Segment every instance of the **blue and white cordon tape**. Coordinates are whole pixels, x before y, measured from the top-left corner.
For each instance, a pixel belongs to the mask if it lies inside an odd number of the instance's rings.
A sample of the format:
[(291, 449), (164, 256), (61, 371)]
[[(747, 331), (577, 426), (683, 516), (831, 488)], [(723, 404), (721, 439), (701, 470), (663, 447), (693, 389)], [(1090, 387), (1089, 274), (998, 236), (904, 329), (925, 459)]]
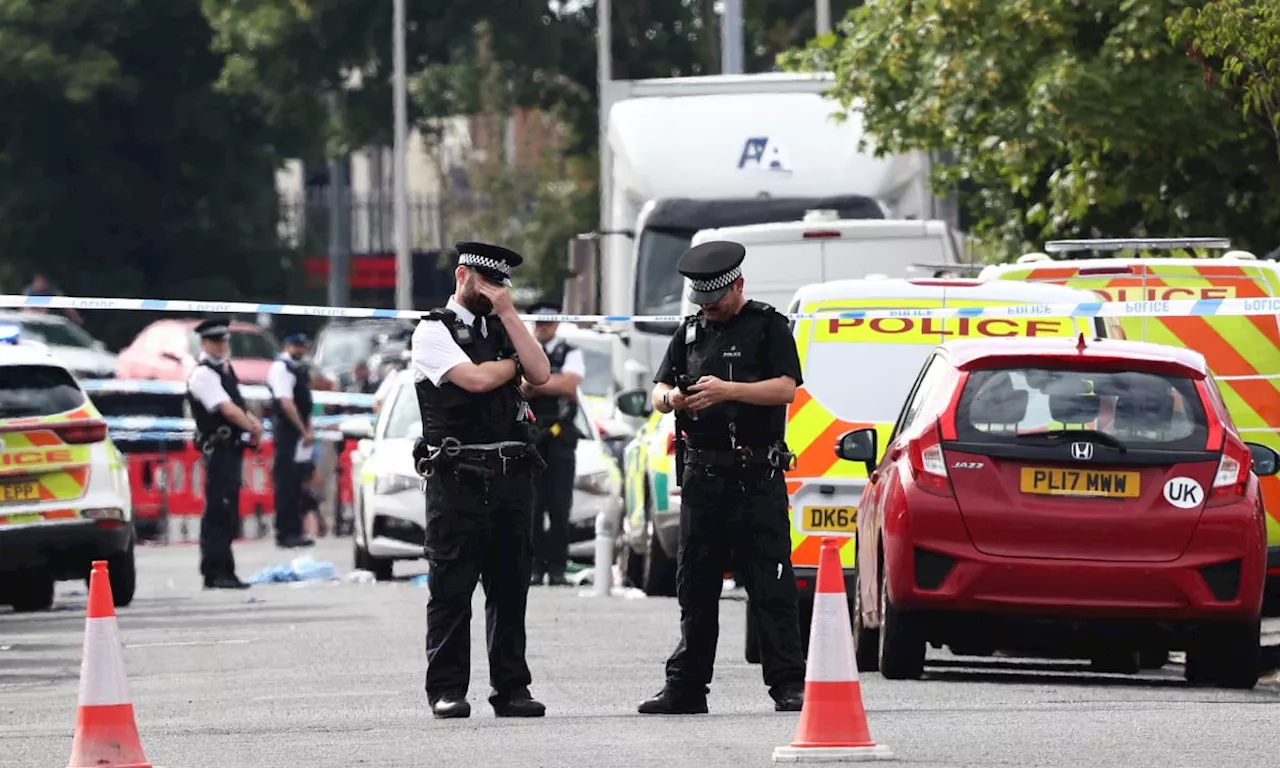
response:
[[(155, 431), (134, 430), (108, 427), (112, 440), (125, 441), (149, 441), (164, 442), (193, 439), (195, 433), (189, 430)], [(341, 432), (327, 430), (322, 432), (318, 430), (315, 434), (316, 440), (339, 441), (347, 439)], [(269, 432), (264, 435), (264, 439), (271, 439), (273, 435)]]
[[(186, 382), (105, 379), (80, 380), (83, 390), (92, 393), (142, 394), (184, 395), (188, 392)], [(373, 408), (374, 395), (313, 390), (312, 395), (315, 402), (320, 404), (356, 408)], [(246, 400), (271, 400), (272, 396), (266, 387), (259, 385), (247, 385), (240, 388)]]
[[(829, 311), (787, 314), (789, 318), (798, 320), (828, 318), (846, 319), (907, 318), (1044, 317), (1208, 316), (1280, 315), (1280, 298), (1218, 299), (1111, 302), (1085, 302), (949, 308), (915, 308)], [(177, 300), (0, 295), (0, 307), (74, 308), (80, 310), (138, 310), (194, 314), (217, 313), (243, 313), (343, 318), (418, 319), (425, 313), (414, 310), (404, 310), (240, 302), (220, 302)], [(629, 323), (634, 321), (671, 322), (683, 320), (683, 315), (565, 315), (520, 315), (526, 321)]]
[[(195, 427), (195, 421), (190, 419), (171, 417), (131, 416), (127, 417), (104, 417), (108, 429), (119, 429), (129, 431), (193, 431)], [(319, 416), (313, 418), (312, 424), (318, 432), (320, 427), (336, 426), (347, 417), (339, 416)], [(268, 432), (272, 429), (270, 419), (262, 423)]]

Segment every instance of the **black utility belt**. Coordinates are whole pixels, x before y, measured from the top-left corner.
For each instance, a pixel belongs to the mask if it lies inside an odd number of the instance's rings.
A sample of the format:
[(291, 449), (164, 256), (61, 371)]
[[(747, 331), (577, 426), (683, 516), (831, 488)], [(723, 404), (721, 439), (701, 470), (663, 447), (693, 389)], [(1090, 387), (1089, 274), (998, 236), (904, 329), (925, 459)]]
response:
[(760, 447), (742, 446), (735, 448), (709, 449), (689, 447), (685, 452), (685, 461), (691, 464), (720, 467), (768, 466), (778, 469), (789, 470), (795, 467), (796, 455), (788, 451), (785, 444), (778, 443), (773, 445)]
[(414, 449), (415, 468), (420, 476), (428, 478), (440, 470), (450, 469), (475, 473), (487, 477), (512, 474), (532, 466), (540, 469), (546, 466), (533, 444), (516, 441), (480, 444), (463, 444), (455, 438), (445, 438), (439, 446), (432, 446), (424, 440), (419, 440)]
[(193, 441), (198, 450), (205, 455), (209, 455), (219, 447), (226, 448), (242, 449), (252, 447), (252, 434), (234, 427), (224, 425), (219, 427), (210, 434), (196, 433)]

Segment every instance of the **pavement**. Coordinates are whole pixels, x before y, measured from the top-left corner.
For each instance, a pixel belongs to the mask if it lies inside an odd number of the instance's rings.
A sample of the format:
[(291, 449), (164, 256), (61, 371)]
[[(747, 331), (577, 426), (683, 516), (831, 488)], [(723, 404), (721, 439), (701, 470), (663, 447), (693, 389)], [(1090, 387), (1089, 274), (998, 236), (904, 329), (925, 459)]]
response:
[[(317, 768), (455, 766), (626, 768), (689, 766), (728, 768), (771, 765), (772, 748), (793, 741), (799, 715), (773, 712), (757, 667), (743, 659), (743, 603), (732, 594), (721, 602), (722, 630), (709, 716), (640, 717), (634, 707), (661, 686), (664, 659), (678, 638), (678, 608), (673, 599), (591, 598), (576, 588), (533, 588), (527, 624), (534, 693), (549, 706), (542, 720), (497, 720), (488, 707), (481, 592), (477, 593), (473, 638), (472, 717), (466, 721), (432, 721), (422, 688), (425, 587), (406, 579), (425, 570), (424, 564), (397, 564), (398, 582), (271, 584), (238, 593), (201, 591), (194, 546), (170, 545), (139, 550), (140, 593), (132, 606), (117, 611), (134, 706), (145, 751), (154, 768)], [(939, 661), (922, 681), (890, 682), (871, 672), (863, 676), (862, 693), (874, 739), (891, 747), (903, 767), (960, 768), (968, 766), (1186, 768), (1273, 764), (1277, 760), (1280, 690), (1271, 682), (1247, 693), (1188, 687), (1177, 666), (1135, 677), (1087, 675), (1083, 664), (1004, 660), (959, 660), (931, 650), (930, 659)], [(65, 582), (52, 613), (0, 616), (0, 765), (9, 768), (67, 765), (75, 722), (86, 595), (83, 583)], [(263, 540), (236, 544), (240, 576), (291, 558)], [(327, 539), (309, 553), (347, 572), (351, 568), (349, 539)]]

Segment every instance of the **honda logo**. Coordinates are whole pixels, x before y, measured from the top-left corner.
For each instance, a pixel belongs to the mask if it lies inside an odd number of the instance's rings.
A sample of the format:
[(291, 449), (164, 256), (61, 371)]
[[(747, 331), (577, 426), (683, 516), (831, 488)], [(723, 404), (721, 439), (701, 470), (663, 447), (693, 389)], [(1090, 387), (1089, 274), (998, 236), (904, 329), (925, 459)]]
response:
[(1092, 459), (1094, 454), (1094, 447), (1092, 443), (1084, 442), (1076, 442), (1071, 444), (1071, 455), (1073, 459), (1085, 461)]

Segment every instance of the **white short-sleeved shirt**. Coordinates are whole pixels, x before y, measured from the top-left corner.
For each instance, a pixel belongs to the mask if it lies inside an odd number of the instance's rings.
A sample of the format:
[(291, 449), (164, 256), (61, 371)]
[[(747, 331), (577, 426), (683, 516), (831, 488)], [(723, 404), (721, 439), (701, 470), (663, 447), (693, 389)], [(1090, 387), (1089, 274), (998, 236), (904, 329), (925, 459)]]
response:
[[(188, 388), (192, 396), (208, 411), (215, 412), (222, 403), (231, 401), (231, 397), (226, 391), (217, 372), (205, 365), (197, 365), (188, 379)], [(198, 361), (203, 362), (210, 358), (207, 354), (202, 353)], [(229, 366), (230, 362), (224, 362), (222, 366)]]
[(294, 390), (296, 383), (296, 376), (290, 369), (288, 364), (283, 358), (277, 358), (269, 367), (266, 379), (267, 385), (272, 395), (277, 399), (281, 400), (294, 398)]
[[(575, 374), (582, 378), (586, 375), (584, 354), (581, 350), (575, 347), (566, 356), (563, 364), (559, 373), (568, 374)], [(561, 337), (555, 336), (547, 343), (542, 346), (549, 358), (553, 350), (560, 344), (565, 342)]]
[[(470, 358), (455, 341), (451, 332), (442, 321), (423, 321), (418, 323), (412, 338), (412, 366), (415, 382), (429, 379), (436, 387), (446, 380), (448, 371), (460, 364), (472, 362)], [(474, 320), (475, 315), (451, 298), (445, 308), (454, 312), (460, 321), (469, 326)], [(488, 338), (488, 316), (482, 320), (481, 333)]]

